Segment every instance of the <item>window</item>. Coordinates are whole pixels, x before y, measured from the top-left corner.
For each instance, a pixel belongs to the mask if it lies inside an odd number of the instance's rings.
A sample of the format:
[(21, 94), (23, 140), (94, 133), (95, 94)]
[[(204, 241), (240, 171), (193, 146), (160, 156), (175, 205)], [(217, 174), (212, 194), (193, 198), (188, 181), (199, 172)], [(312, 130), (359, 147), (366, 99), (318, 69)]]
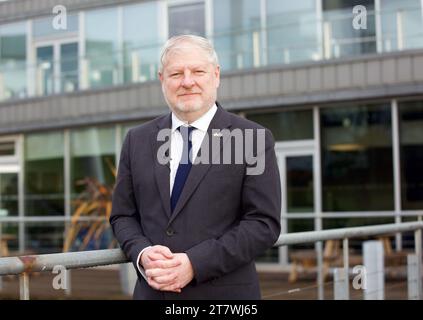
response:
[(0, 26), (0, 101), (15, 98), (21, 98), (26, 97), (27, 93), (26, 74), (26, 32), (25, 23), (19, 23), (15, 24)]
[[(374, 7), (374, 0), (322, 0), (323, 10), (323, 30), (324, 34), (325, 58), (348, 56), (376, 52), (376, 41)], [(355, 29), (352, 25), (352, 16), (353, 7), (357, 5), (363, 5), (367, 10), (367, 28), (363, 29)]]
[(392, 150), (391, 111), (389, 105), (359, 105), (355, 106), (330, 108), (321, 110), (321, 150), (323, 210), (332, 212), (337, 211), (360, 211), (393, 210), (393, 167)]
[(13, 142), (0, 142), (0, 157), (7, 156), (14, 156), (15, 154), (15, 142), (11, 141)]
[(49, 132), (51, 133), (30, 134), (25, 137), (25, 215), (32, 216), (41, 216), (54, 215), (63, 216), (65, 211), (64, 208), (64, 140), (63, 133), (59, 132)]
[(87, 11), (85, 21), (86, 45), (86, 53), (88, 62), (89, 76), (89, 83), (90, 87), (95, 87), (110, 86), (119, 83), (119, 64), (120, 60), (118, 38), (118, 13), (117, 8), (112, 8), (103, 10)]
[(204, 5), (203, 1), (198, 3), (195, 3), (180, 5), (169, 6), (168, 12), (169, 18), (169, 38), (176, 35), (185, 34), (193, 34), (201, 36), (205, 36), (205, 18)]
[(301, 0), (293, 1), (267, 0), (267, 32), (268, 64), (277, 64), (311, 60), (316, 60), (320, 59), (319, 32), (320, 21), (317, 20), (317, 1), (313, 0)]
[(160, 3), (156, 2), (147, 2), (145, 3), (123, 7), (123, 37), (124, 59), (124, 82), (141, 82), (149, 80), (153, 80), (157, 78), (160, 47), (165, 40), (161, 37), (160, 26), (162, 21), (159, 16), (160, 8)]
[(66, 34), (71, 33), (78, 33), (78, 26), (79, 20), (77, 14), (68, 14), (66, 22), (66, 29), (58, 29), (53, 27), (53, 23), (54, 15), (40, 19), (34, 20), (33, 25), (33, 34), (34, 38), (38, 38), (49, 37), (53, 36), (62, 37)]
[(401, 174), (401, 187), (402, 209), (409, 210), (414, 210), (423, 209), (423, 173), (422, 169), (423, 157), (423, 102), (405, 102), (399, 104), (400, 134)]
[[(115, 179), (113, 172), (115, 168), (115, 129), (111, 127), (106, 127), (98, 128), (94, 127), (85, 129), (75, 130), (71, 132), (71, 185), (72, 199), (76, 199), (80, 195), (88, 190), (90, 182), (98, 183), (110, 188), (114, 185)], [(72, 209), (74, 211), (75, 205)]]
[(12, 173), (0, 172), (0, 217), (17, 216), (18, 214), (18, 173)]
[(25, 248), (37, 254), (44, 254), (62, 252), (63, 247), (64, 227), (64, 222), (27, 222), (25, 225)]
[(247, 118), (260, 124), (269, 129), (273, 134), (276, 141), (306, 140), (313, 139), (313, 114), (311, 110), (306, 110), (302, 111), (293, 111), (272, 113), (252, 114), (248, 114)]
[(231, 1), (223, 0), (217, 0), (213, 2), (214, 35), (213, 40), (215, 48), (218, 53), (221, 66), (223, 70), (239, 69), (254, 66), (254, 62), (257, 67), (260, 63), (260, 56), (261, 52), (260, 41), (260, 0), (235, 0)]
[(420, 0), (403, 0), (399, 1), (393, 0), (381, 0), (381, 7), (382, 45), (383, 51), (389, 51), (423, 47), (423, 30), (421, 2)]

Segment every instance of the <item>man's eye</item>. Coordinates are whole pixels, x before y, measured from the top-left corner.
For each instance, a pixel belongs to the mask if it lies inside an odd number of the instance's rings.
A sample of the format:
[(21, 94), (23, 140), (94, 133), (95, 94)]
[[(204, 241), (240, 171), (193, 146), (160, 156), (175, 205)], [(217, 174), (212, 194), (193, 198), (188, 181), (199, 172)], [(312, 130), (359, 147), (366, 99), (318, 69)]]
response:
[(181, 73), (173, 73), (172, 72), (171, 77), (177, 77), (181, 75)]
[(206, 72), (202, 70), (198, 70), (194, 72), (197, 74), (203, 74)]

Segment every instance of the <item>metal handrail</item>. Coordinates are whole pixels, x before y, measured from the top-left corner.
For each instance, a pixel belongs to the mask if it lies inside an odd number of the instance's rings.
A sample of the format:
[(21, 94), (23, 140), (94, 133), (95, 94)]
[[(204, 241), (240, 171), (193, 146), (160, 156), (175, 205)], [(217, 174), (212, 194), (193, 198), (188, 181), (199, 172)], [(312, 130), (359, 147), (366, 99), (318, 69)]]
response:
[(275, 245), (276, 246), (290, 245), (297, 244), (317, 242), (321, 241), (342, 239), (351, 238), (359, 238), (365, 236), (372, 236), (390, 234), (400, 232), (413, 231), (423, 229), (423, 221), (419, 221), (417, 222), (413, 222), (394, 224), (388, 224), (373, 226), (356, 227), (336, 229), (317, 231), (301, 232), (285, 234), (281, 235)]
[[(35, 272), (52, 271), (57, 266), (62, 266), (68, 270), (124, 263), (131, 262), (120, 249), (107, 249), (105, 250), (98, 250), (75, 252), (9, 257), (0, 258), (0, 276), (11, 275), (20, 275), (21, 279), (21, 299), (29, 299), (29, 287), (28, 274)], [(274, 246), (281, 246), (341, 239), (344, 239), (344, 267), (348, 269), (348, 239), (353, 238), (369, 236), (385, 235), (402, 232), (415, 231), (415, 249), (417, 257), (420, 262), (420, 274), (421, 276), (422, 244), (422, 238), (423, 221), (405, 223), (346, 228), (317, 231), (301, 232), (285, 234), (281, 234)]]

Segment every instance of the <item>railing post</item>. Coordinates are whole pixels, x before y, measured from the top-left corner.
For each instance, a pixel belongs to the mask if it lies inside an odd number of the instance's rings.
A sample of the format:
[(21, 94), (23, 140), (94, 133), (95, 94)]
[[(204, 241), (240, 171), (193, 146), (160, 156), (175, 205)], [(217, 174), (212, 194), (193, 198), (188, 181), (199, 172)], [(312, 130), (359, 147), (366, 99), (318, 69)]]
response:
[(364, 291), (364, 296), (365, 300), (384, 300), (384, 259), (383, 246), (381, 241), (366, 241), (363, 245), (363, 260), (366, 273), (366, 283), (367, 285)]
[(317, 275), (318, 295), (318, 299), (320, 300), (324, 300), (324, 284), (323, 263), (323, 254), (322, 243), (323, 242), (319, 241), (314, 245), (316, 246), (317, 258)]
[(407, 257), (407, 273), (408, 295), (408, 300), (419, 300), (419, 282), (421, 282), (418, 271), (418, 262), (417, 255), (413, 254), (409, 254)]
[(334, 300), (349, 300), (349, 291), (345, 284), (345, 279), (348, 279), (348, 275), (345, 273), (345, 269), (343, 268), (335, 268), (334, 271), (333, 275), (334, 279)]
[(20, 288), (20, 300), (29, 300), (29, 274), (26, 272), (19, 274)]
[(344, 280), (345, 292), (346, 300), (349, 300), (349, 240), (350, 239), (347, 238), (343, 239), (343, 253), (344, 273)]
[(418, 285), (417, 289), (418, 299), (421, 300), (423, 299), (422, 292), (422, 231), (423, 230), (419, 229), (415, 231), (415, 253), (417, 257), (417, 265), (418, 281)]
[(70, 296), (72, 292), (71, 281), (71, 270), (67, 269), (66, 272), (66, 285), (65, 294), (68, 296)]

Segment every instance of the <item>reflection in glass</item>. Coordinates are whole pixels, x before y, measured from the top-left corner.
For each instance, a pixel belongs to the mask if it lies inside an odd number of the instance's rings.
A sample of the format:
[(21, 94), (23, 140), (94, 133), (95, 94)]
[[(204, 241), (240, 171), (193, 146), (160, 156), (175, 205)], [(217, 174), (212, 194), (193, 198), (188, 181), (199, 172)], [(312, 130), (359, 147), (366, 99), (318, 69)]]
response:
[(381, 1), (381, 17), (382, 45), (383, 51), (390, 51), (414, 48), (421, 48), (423, 45), (423, 30), (421, 2), (420, 0), (403, 0), (399, 1)]
[(319, 30), (320, 21), (317, 20), (317, 1), (313, 0), (281, 1), (279, 0), (267, 0), (267, 37), (268, 59), (268, 64), (286, 64), (294, 62), (320, 59)]
[(301, 111), (277, 112), (267, 113), (247, 114), (247, 118), (262, 125), (270, 130), (274, 136), (275, 141), (279, 141), (302, 140), (313, 139), (313, 114), (311, 110), (305, 110)]
[(170, 39), (170, 37), (182, 34), (193, 34), (201, 36), (205, 36), (205, 21), (204, 2), (199, 2), (201, 3), (196, 3), (179, 5), (169, 6), (168, 11), (169, 19), (168, 23), (169, 27), (168, 32)]
[(17, 216), (18, 214), (18, 173), (0, 173), (0, 217)]
[(18, 238), (19, 234), (18, 229), (19, 231), (19, 227), (18, 223), (6, 223), (2, 222), (1, 224), (0, 222), (0, 234), (2, 235), (3, 245), (1, 246), (2, 252), (0, 252), (0, 257), (13, 256), (17, 254), (19, 249), (19, 243)]
[[(313, 231), (315, 230), (314, 225), (314, 219), (288, 219), (288, 233), (300, 232)], [(304, 243), (302, 244), (291, 245), (287, 247), (290, 253), (291, 253), (296, 250), (301, 250), (305, 249), (310, 250), (314, 252), (314, 247), (315, 247), (314, 243)]]
[(55, 81), (54, 77), (55, 71), (56, 66), (54, 60), (54, 47), (51, 45), (47, 46), (39, 47), (36, 49), (37, 71), (37, 78), (38, 80), (37, 85), (38, 89), (37, 90), (39, 95), (46, 95), (53, 94), (55, 90)]
[(157, 78), (160, 45), (164, 42), (160, 34), (160, 25), (162, 21), (159, 16), (160, 3), (156, 2), (146, 2), (144, 3), (123, 7), (123, 38), (124, 60), (124, 79), (125, 83), (130, 82), (141, 82), (149, 80), (153, 80)]
[[(67, 33), (78, 33), (78, 23), (79, 19), (77, 14), (68, 14), (66, 18), (66, 28), (54, 28), (52, 22), (53, 20), (51, 16), (34, 20), (33, 25), (33, 34), (34, 38), (37, 38), (53, 36), (63, 36)], [(59, 22), (63, 22), (63, 20)]]
[[(260, 1), (254, 0), (235, 0), (231, 1), (223, 0), (217, 0), (213, 2), (214, 15), (214, 33), (213, 42), (216, 50), (219, 56), (219, 61), (223, 70), (240, 69), (254, 66), (254, 58), (260, 65), (259, 56), (261, 49), (259, 45), (260, 19)], [(258, 57), (253, 55), (258, 53)]]
[(113, 174), (113, 170), (115, 166), (115, 132), (114, 128), (94, 128), (75, 130), (71, 132), (71, 185), (72, 199), (75, 199), (80, 193), (84, 191), (86, 187), (83, 183), (85, 178), (93, 179), (107, 186), (113, 186), (115, 179)]
[(399, 108), (400, 129), (401, 179), (401, 187), (402, 209), (407, 210), (414, 210), (423, 209), (423, 172), (422, 168), (423, 160), (423, 102), (408, 102), (400, 103)]
[(60, 45), (60, 68), (61, 74), (60, 78), (61, 84), (61, 92), (72, 92), (78, 90), (79, 85), (78, 84), (78, 43), (68, 43)]
[(65, 243), (63, 250), (65, 252), (85, 251), (92, 250), (111, 249), (116, 248), (117, 243), (114, 237), (110, 224), (107, 219), (100, 221), (87, 221), (79, 222), (69, 225), (69, 230), (65, 237)]
[(314, 212), (313, 164), (313, 160), (312, 156), (290, 156), (286, 158), (286, 182), (287, 204), (287, 209), (289, 213), (296, 212), (306, 213), (307, 212)]
[[(376, 37), (375, 24), (374, 7), (374, 0), (323, 0), (323, 30), (325, 42), (325, 46), (329, 48), (325, 54), (326, 58), (348, 56), (376, 52)], [(364, 6), (367, 10), (367, 16), (366, 28), (354, 28), (352, 24), (353, 13), (353, 7), (357, 5)]]
[(88, 62), (89, 76), (89, 81), (90, 87), (95, 87), (110, 86), (119, 83), (119, 69), (118, 64), (119, 60), (118, 33), (118, 17), (117, 8), (95, 10), (86, 12), (85, 19), (86, 47), (86, 54)]
[(5, 156), (14, 156), (15, 154), (15, 142), (0, 142), (0, 157)]
[(25, 211), (25, 215), (30, 216), (64, 215), (64, 140), (62, 132), (51, 132), (53, 133), (30, 134), (25, 137)]
[(43, 254), (63, 252), (62, 251), (64, 235), (64, 222), (53, 222), (45, 223), (46, 222), (37, 223), (29, 222), (25, 224), (25, 250), (32, 252), (35, 254)]
[(17, 24), (4, 25), (0, 25), (0, 101), (13, 98), (23, 98), (27, 96), (26, 65), (26, 27), (25, 23), (15, 23)]
[(323, 211), (356, 211), (393, 210), (393, 171), (392, 148), (391, 113), (389, 105), (361, 105), (359, 106), (329, 108), (321, 110), (321, 141), (322, 191)]

